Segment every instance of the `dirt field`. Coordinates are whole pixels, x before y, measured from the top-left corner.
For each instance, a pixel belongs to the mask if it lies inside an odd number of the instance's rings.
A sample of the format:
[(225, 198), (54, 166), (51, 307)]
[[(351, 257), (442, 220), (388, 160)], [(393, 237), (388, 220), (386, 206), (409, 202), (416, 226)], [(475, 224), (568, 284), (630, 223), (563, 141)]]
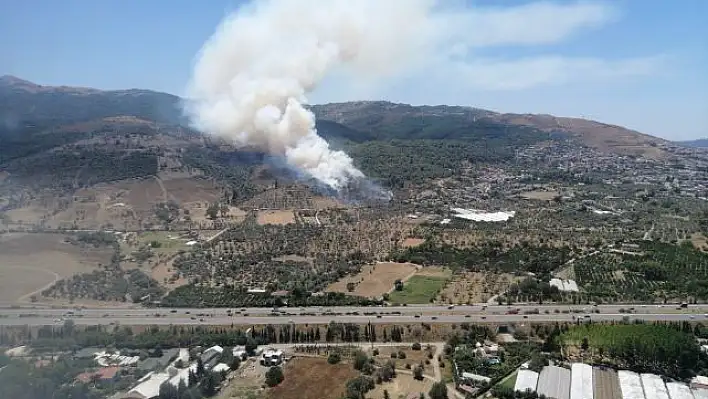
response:
[[(382, 347), (378, 348), (379, 352), (378, 356), (373, 357), (378, 365), (384, 365), (388, 360), (392, 360), (396, 363), (396, 369), (406, 369), (406, 364), (410, 364), (411, 368), (422, 363), (425, 375), (435, 376), (434, 375), (432, 360), (427, 357), (428, 353), (434, 354), (436, 349), (432, 346), (429, 350), (425, 347), (422, 347), (421, 350), (412, 350), (410, 345), (404, 345), (406, 346), (394, 347)], [(397, 354), (402, 351), (405, 355), (405, 359), (397, 358), (393, 359), (391, 357), (392, 352)], [(371, 355), (372, 350), (368, 348), (367, 352)], [(427, 359), (431, 364), (425, 364)]]
[(269, 389), (267, 397), (271, 399), (337, 399), (343, 397), (346, 381), (359, 375), (350, 364), (342, 363), (334, 365), (327, 364), (326, 359), (308, 358), (294, 358), (284, 368), (284, 375), (285, 379), (279, 386)]
[(704, 235), (700, 233), (694, 233), (691, 237), (691, 241), (694, 246), (704, 252), (708, 252), (708, 240), (705, 235)]
[(387, 390), (391, 399), (405, 399), (409, 394), (414, 393), (418, 394), (422, 392), (426, 394), (426, 397), (433, 384), (433, 381), (429, 379), (424, 379), (421, 381), (415, 380), (412, 375), (398, 373), (396, 378), (389, 382), (376, 386), (375, 389), (366, 394), (367, 398), (384, 398), (383, 390)]
[(402, 245), (405, 248), (416, 247), (424, 243), (425, 241), (424, 239), (418, 238), (407, 238), (403, 240)]
[(260, 388), (265, 382), (265, 373), (267, 369), (261, 366), (251, 359), (242, 364), (238, 370), (228, 375), (230, 379), (227, 386), (220, 391), (216, 398), (219, 399), (250, 399), (265, 398), (265, 392)]
[(456, 304), (476, 303), (485, 302), (495, 295), (504, 291), (515, 279), (513, 275), (509, 274), (497, 274), (482, 272), (470, 272), (454, 276), (456, 277), (446, 286), (438, 297), (438, 301), (443, 303)]
[(162, 180), (163, 185), (168, 193), (169, 198), (180, 204), (194, 202), (206, 202), (211, 203), (217, 201), (221, 198), (221, 190), (212, 182), (206, 179), (194, 178), (177, 178), (173, 179)]
[[(350, 293), (354, 295), (369, 297), (377, 297), (389, 292), (394, 288), (394, 282), (398, 279), (405, 280), (416, 272), (417, 266), (410, 263), (380, 262), (373, 265), (368, 265), (363, 267), (361, 272), (356, 275), (346, 277), (334, 283), (328, 287), (326, 291)], [(353, 291), (349, 292), (346, 285), (351, 282), (355, 283), (356, 287)]]
[(531, 199), (547, 201), (551, 200), (561, 194), (557, 191), (543, 191), (537, 190), (539, 191), (533, 191), (525, 192), (520, 194), (521, 197), (527, 199)]
[(39, 234), (9, 233), (0, 236), (0, 302), (14, 302), (21, 299), (28, 300), (33, 293), (46, 288), (57, 280), (76, 273), (91, 271), (95, 269), (99, 263), (109, 263), (112, 253), (111, 249), (84, 249), (64, 242), (64, 236), (60, 234)]
[(282, 225), (293, 223), (295, 220), (293, 210), (269, 210), (265, 211), (259, 211), (257, 217), (257, 223), (261, 225), (269, 224)]

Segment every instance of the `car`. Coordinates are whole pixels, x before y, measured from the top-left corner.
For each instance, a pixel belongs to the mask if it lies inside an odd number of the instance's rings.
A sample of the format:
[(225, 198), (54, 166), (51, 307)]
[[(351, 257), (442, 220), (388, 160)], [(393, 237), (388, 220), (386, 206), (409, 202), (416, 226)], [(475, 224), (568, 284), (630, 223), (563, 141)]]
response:
[(414, 317), (415, 318), (419, 318), (422, 317), (418, 314), (415, 314)]
[(174, 309), (173, 309), (169, 312), (171, 313), (175, 313), (178, 311)]
[(433, 320), (437, 320), (437, 316), (432, 316), (431, 319)]
[(468, 314), (463, 317), (467, 318), (470, 318), (471, 316)]
[(486, 319), (486, 316), (481, 316), (481, 319), (484, 320)]
[(376, 315), (376, 318), (382, 318), (382, 316), (380, 315)]

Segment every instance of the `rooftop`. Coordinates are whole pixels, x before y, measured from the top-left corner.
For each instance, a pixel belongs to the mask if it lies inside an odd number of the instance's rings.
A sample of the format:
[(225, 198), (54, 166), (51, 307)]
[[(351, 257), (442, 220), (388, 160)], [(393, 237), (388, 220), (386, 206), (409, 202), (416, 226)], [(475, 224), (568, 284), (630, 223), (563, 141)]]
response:
[(90, 382), (94, 376), (98, 376), (99, 380), (108, 380), (112, 379), (121, 371), (121, 367), (104, 367), (106, 368), (101, 368), (96, 371), (80, 373), (75, 379), (81, 382), (86, 383)]

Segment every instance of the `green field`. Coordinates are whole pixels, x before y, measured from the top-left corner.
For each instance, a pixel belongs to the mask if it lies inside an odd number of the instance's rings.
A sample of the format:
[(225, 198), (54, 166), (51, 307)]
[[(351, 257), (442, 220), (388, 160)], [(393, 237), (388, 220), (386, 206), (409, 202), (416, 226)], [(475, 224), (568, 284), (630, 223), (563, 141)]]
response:
[(501, 388), (503, 388), (508, 389), (513, 391), (516, 381), (518, 373), (518, 371), (516, 371), (510, 375), (506, 378), (498, 383), (497, 385)]
[(448, 279), (444, 277), (420, 276), (414, 276), (405, 282), (402, 291), (393, 291), (390, 295), (389, 299), (391, 303), (412, 304), (420, 304), (429, 303), (447, 283)]

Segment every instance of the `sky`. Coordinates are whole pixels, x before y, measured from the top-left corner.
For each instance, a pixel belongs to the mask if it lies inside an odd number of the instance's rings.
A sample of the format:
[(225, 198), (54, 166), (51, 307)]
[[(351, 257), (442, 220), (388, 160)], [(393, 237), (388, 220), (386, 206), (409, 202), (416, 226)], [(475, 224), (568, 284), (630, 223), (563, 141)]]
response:
[[(448, 42), (427, 54), (426, 60), (383, 82), (368, 85), (339, 73), (331, 74), (307, 98), (314, 103), (365, 100), (385, 100), (414, 104), (465, 105), (502, 112), (539, 113), (586, 118), (629, 127), (642, 132), (674, 140), (708, 137), (708, 21), (708, 0), (618, 0), (610, 1), (446, 0), (460, 9), (451, 18)], [(240, 8), (242, 0), (211, 0), (205, 3), (191, 0), (62, 0), (0, 0), (0, 75), (12, 75), (44, 85), (88, 86), (103, 89), (143, 88), (183, 95), (190, 80), (197, 54), (223, 18)]]

